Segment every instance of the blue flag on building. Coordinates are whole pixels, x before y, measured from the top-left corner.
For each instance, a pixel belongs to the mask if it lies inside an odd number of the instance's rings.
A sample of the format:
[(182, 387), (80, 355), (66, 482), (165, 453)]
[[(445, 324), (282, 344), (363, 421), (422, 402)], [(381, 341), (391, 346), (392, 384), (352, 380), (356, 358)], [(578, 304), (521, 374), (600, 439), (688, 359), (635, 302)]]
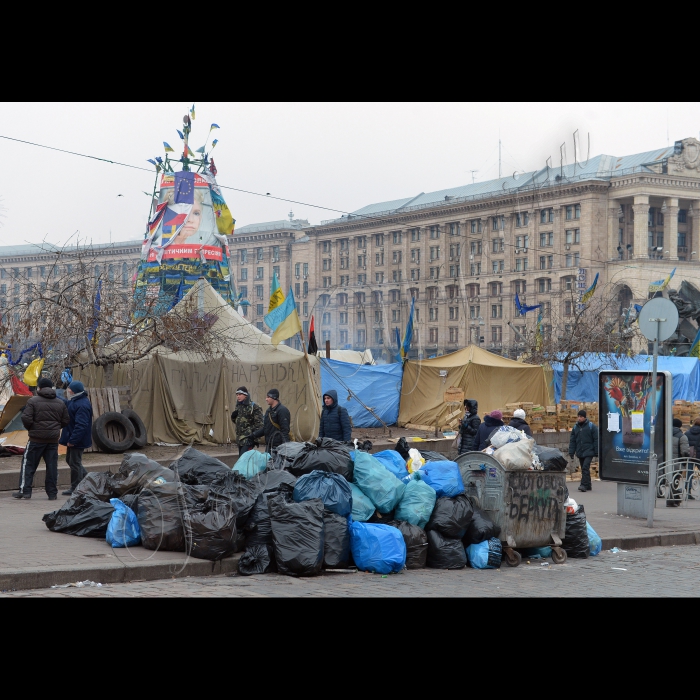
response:
[(415, 297), (412, 297), (411, 309), (409, 315), (405, 332), (402, 340), (400, 346), (399, 354), (397, 358), (400, 361), (405, 360), (409, 351), (413, 333), (415, 305)]

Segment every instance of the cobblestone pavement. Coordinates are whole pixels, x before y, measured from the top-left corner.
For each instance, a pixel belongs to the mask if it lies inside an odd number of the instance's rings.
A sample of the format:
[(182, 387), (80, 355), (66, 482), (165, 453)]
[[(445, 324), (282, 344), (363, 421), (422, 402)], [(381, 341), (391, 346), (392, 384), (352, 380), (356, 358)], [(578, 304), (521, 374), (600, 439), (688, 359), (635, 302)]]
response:
[(98, 597), (239, 597), (243, 598), (288, 597), (520, 597), (645, 597), (668, 596), (687, 597), (697, 595), (700, 569), (700, 546), (679, 546), (614, 553), (606, 550), (596, 557), (585, 560), (569, 560), (566, 564), (541, 566), (542, 560), (523, 561), (520, 567), (512, 568), (505, 566), (498, 570), (480, 570), (441, 571), (426, 569), (384, 577), (366, 573), (328, 573), (314, 578), (295, 578), (272, 574), (248, 577), (232, 576), (200, 577), (106, 585), (100, 588), (68, 588), (5, 592), (0, 597)]

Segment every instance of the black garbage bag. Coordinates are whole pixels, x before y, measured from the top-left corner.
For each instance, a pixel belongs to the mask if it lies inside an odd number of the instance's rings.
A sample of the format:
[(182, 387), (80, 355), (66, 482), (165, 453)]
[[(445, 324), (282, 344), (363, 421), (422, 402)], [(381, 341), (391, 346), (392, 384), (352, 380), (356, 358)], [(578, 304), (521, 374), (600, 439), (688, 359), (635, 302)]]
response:
[(305, 443), (293, 442), (288, 442), (280, 445), (273, 451), (271, 465), (267, 469), (280, 470), (288, 469), (297, 457), (304, 449)]
[(493, 537), (499, 537), (501, 530), (500, 526), (492, 522), (485, 512), (474, 506), (472, 518), (462, 539), (462, 541), (465, 547), (473, 544), (477, 544)]
[(538, 457), (542, 466), (544, 471), (566, 471), (568, 464), (567, 459), (559, 449), (535, 445), (533, 449), (534, 452)]
[(87, 497), (107, 502), (112, 498), (116, 497), (118, 484), (113, 473), (107, 472), (90, 472), (80, 482), (74, 491), (74, 495), (83, 495)]
[(137, 494), (152, 483), (165, 483), (175, 481), (175, 474), (169, 469), (150, 459), (141, 453), (129, 453), (124, 456), (117, 475), (116, 496), (120, 497), (127, 494)]
[(70, 499), (58, 510), (45, 514), (42, 519), (50, 531), (86, 537), (97, 537), (105, 539), (108, 526), (115, 508), (109, 503), (81, 494), (74, 493)]
[(253, 482), (260, 493), (286, 490), (291, 494), (293, 491), (297, 478), (287, 471), (275, 469), (267, 469), (248, 480)]
[(350, 455), (352, 447), (344, 443), (328, 438), (320, 438), (314, 443), (304, 443), (304, 448), (299, 452), (291, 465), (286, 468), (297, 477), (310, 473), (315, 470), (319, 470), (339, 474), (351, 483), (353, 475), (353, 462)]
[(196, 558), (217, 561), (232, 555), (236, 551), (237, 541), (235, 506), (232, 499), (225, 494), (212, 491), (202, 503), (197, 503), (194, 507), (184, 509), (184, 523), (186, 539), (192, 556)]
[(465, 548), (461, 540), (457, 538), (450, 538), (445, 536), (437, 530), (431, 530), (426, 533), (428, 542), (427, 565), (430, 568), (445, 569), (460, 569), (465, 567), (467, 563)]
[(247, 548), (245, 552), (240, 558), (238, 562), (238, 574), (245, 576), (268, 573), (276, 571), (273, 547), (270, 545), (254, 545)]
[(246, 535), (246, 547), (262, 545), (273, 545), (272, 527), (268, 505), (269, 499), (281, 495), (288, 503), (293, 501), (291, 490), (282, 490), (266, 492), (259, 494), (249, 517), (246, 522), (244, 531)]
[[(360, 441), (358, 439), (357, 451), (371, 452), (373, 444), (370, 440)], [(346, 443), (352, 445), (351, 449), (355, 449), (353, 442), (349, 443)]]
[(426, 567), (428, 551), (428, 539), (425, 531), (421, 528), (406, 521), (394, 520), (386, 524), (400, 530), (404, 538), (406, 546), (406, 569), (417, 569)]
[(437, 499), (430, 519), (426, 526), (426, 530), (434, 529), (449, 537), (460, 538), (464, 536), (473, 516), (473, 508), (469, 499), (464, 493), (453, 498), (443, 497)]
[[(142, 543), (146, 549), (172, 551), (186, 551), (186, 544), (184, 528), (184, 508), (193, 507), (198, 502), (193, 493), (187, 493), (194, 488), (175, 482), (168, 483), (152, 483), (148, 489), (144, 489), (139, 495), (137, 517), (141, 529)], [(206, 495), (202, 494), (201, 501), (205, 501)]]
[(130, 508), (136, 515), (138, 507), (138, 494), (128, 494), (123, 496), (118, 499)]
[(271, 519), (276, 564), (280, 573), (298, 576), (311, 576), (321, 572), (324, 553), (324, 533), (323, 504), (320, 498), (300, 503), (287, 502), (284, 495), (278, 495), (268, 500), (268, 507)]
[(388, 513), (382, 514), (377, 509), (374, 513), (366, 522), (370, 523), (379, 524), (387, 524), (394, 519), (395, 515), (395, 509)]
[(562, 547), (570, 558), (588, 558), (590, 554), (590, 548), (585, 514), (583, 505), (579, 504), (577, 512), (573, 514), (567, 514), (566, 523), (565, 536), (562, 543)]
[(192, 447), (187, 447), (181, 456), (169, 465), (170, 469), (178, 473), (180, 478), (184, 483), (192, 485), (205, 485), (210, 484), (217, 479), (219, 475), (232, 471), (229, 467), (219, 460), (195, 449)]
[(349, 482), (341, 475), (320, 470), (315, 470), (309, 474), (305, 474), (297, 479), (293, 492), (293, 497), (296, 502), (300, 502), (317, 498), (322, 500), (326, 509), (342, 516), (350, 515), (352, 511), (352, 490)]
[(324, 526), (324, 546), (323, 567), (332, 569), (343, 568), (347, 568), (350, 564), (350, 538), (349, 525), (347, 516), (343, 516), (325, 509), (323, 514)]
[(395, 447), (395, 451), (399, 452), (402, 458), (407, 462), (410, 458), (409, 449), (410, 449), (407, 441), (405, 437), (401, 437), (397, 442)]
[(258, 481), (254, 479), (248, 480), (236, 471), (227, 470), (227, 472), (219, 474), (216, 479), (208, 485), (213, 490), (223, 492), (232, 498), (234, 502), (237, 515), (236, 525), (240, 529), (244, 527), (258, 496), (260, 485)]
[(447, 459), (445, 455), (435, 451), (425, 450), (419, 450), (419, 452), (426, 462), (433, 461), (444, 461)]

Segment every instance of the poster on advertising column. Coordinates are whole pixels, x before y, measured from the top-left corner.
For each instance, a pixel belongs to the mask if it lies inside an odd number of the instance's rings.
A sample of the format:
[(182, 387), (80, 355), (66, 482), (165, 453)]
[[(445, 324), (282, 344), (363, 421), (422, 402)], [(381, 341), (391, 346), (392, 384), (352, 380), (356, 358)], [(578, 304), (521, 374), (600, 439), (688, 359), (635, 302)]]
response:
[[(599, 473), (601, 480), (635, 483), (648, 483), (651, 432), (652, 400), (652, 372), (601, 370), (599, 376)], [(657, 372), (655, 451), (659, 464), (671, 456), (672, 382), (671, 372)]]

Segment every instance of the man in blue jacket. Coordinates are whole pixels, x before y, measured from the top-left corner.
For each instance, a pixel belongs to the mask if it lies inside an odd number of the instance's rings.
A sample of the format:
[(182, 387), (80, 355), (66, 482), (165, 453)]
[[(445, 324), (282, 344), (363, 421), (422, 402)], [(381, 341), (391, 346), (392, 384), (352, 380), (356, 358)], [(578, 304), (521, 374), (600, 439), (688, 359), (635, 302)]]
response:
[(91, 434), (92, 422), (92, 407), (83, 384), (79, 381), (72, 381), (66, 391), (67, 398), (66, 403), (70, 419), (69, 424), (63, 430), (59, 443), (67, 447), (66, 460), (70, 468), (71, 482), (70, 489), (62, 492), (63, 495), (71, 495), (80, 482), (87, 474), (82, 462), (83, 450), (92, 446)]
[(320, 438), (329, 438), (348, 443), (351, 439), (351, 425), (349, 415), (346, 409), (338, 405), (337, 400), (337, 392), (334, 390), (330, 390), (323, 395), (324, 404), (321, 417), (319, 435)]

